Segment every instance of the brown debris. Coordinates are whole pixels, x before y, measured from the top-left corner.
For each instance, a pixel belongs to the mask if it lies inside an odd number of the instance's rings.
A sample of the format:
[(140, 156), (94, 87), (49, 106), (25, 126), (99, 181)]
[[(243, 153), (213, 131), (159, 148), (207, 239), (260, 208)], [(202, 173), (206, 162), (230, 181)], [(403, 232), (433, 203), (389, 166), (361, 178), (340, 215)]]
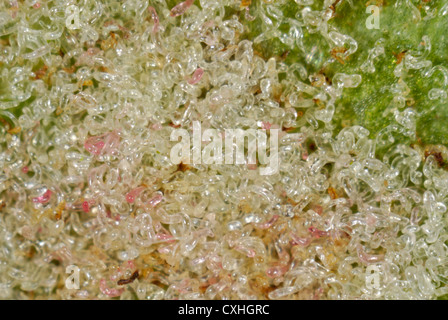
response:
[(111, 48), (115, 48), (118, 42), (116, 38), (116, 36), (114, 32), (110, 32), (110, 37), (105, 40), (101, 41), (101, 49), (105, 51)]
[(12, 125), (4, 119), (0, 118), (0, 123), (7, 127), (7, 133), (12, 134), (16, 134), (20, 133), (22, 129), (21, 128), (20, 126), (14, 127), (12, 127)]
[(55, 111), (55, 115), (58, 116), (61, 114), (62, 114), (63, 110), (60, 106), (58, 106)]
[(311, 142), (308, 146), (309, 150), (314, 152), (315, 151), (317, 150), (317, 147), (315, 143), (313, 142)]
[(314, 87), (321, 87), (326, 81), (326, 77), (322, 74), (318, 74), (316, 75), (311, 77), (311, 85)]
[(333, 16), (335, 15), (336, 11), (336, 5), (342, 0), (338, 0), (334, 1), (332, 5), (329, 6), (331, 7), (329, 7), (333, 12)]
[(62, 68), (62, 70), (70, 74), (74, 73), (76, 71), (76, 67), (74, 65), (69, 68)]
[(242, 0), (240, 6), (240, 8), (244, 8), (249, 7), (252, 1), (250, 0)]
[(290, 50), (287, 50), (281, 54), (280, 59), (281, 60), (285, 60), (288, 56), (290, 54)]
[(272, 291), (276, 289), (276, 287), (270, 285), (270, 281), (269, 280), (265, 275), (260, 272), (260, 273), (256, 274), (250, 281), (250, 286), (255, 292), (260, 293), (266, 297), (267, 298), (268, 298), (268, 294)]
[(397, 59), (396, 63), (397, 65), (401, 63), (406, 54), (407, 50), (405, 50), (400, 53), (396, 54), (394, 51), (393, 54), (396, 58)]
[(21, 132), (21, 127), (17, 126), (17, 127), (12, 128), (6, 131), (10, 134), (17, 134)]
[(184, 162), (180, 162), (176, 171), (179, 171), (184, 172), (191, 169), (191, 167), (187, 164), (182, 163)]
[(330, 51), (332, 57), (342, 64), (345, 64), (345, 61), (338, 55), (340, 54), (344, 54), (348, 49), (344, 47), (336, 47), (332, 49), (331, 52)]
[(282, 126), (282, 131), (289, 133), (297, 129), (298, 128), (292, 127), (286, 127)]
[(171, 122), (167, 125), (171, 126), (169, 127), (178, 128), (182, 126), (180, 124), (176, 125), (172, 122)]
[(252, 211), (252, 207), (251, 206), (246, 200), (243, 200), (239, 203), (238, 208), (241, 212), (242, 212), (246, 214), (250, 213)]
[(63, 201), (60, 202), (62, 203), (59, 203), (55, 210), (56, 214), (55, 213), (55, 218), (56, 220), (60, 220), (62, 215), (62, 213), (65, 208), (66, 203), (63, 199)]
[(444, 167), (446, 164), (441, 152), (438, 152), (434, 150), (428, 150), (428, 149), (424, 151), (425, 161), (429, 156), (433, 155), (437, 163), (440, 168)]
[(47, 72), (48, 68), (45, 64), (44, 66), (35, 72), (33, 73), (35, 73), (35, 77), (33, 79), (35, 80), (42, 79), (45, 75)]
[(26, 257), (30, 259), (33, 258), (33, 257), (37, 252), (34, 246), (33, 245), (27, 253), (26, 252)]
[(93, 86), (93, 81), (91, 80), (87, 80), (83, 82), (82, 86)]
[(366, 7), (367, 7), (371, 5), (372, 4), (376, 5), (378, 7), (382, 7), (386, 5), (386, 1), (384, 0), (369, 0), (368, 2), (367, 0)]
[(333, 187), (329, 187), (327, 190), (327, 191), (330, 196), (332, 200), (334, 200), (340, 197), (338, 196), (336, 191)]
[(121, 279), (117, 281), (117, 285), (124, 285), (132, 283), (136, 279), (139, 277), (139, 273), (137, 269), (131, 276), (129, 279)]

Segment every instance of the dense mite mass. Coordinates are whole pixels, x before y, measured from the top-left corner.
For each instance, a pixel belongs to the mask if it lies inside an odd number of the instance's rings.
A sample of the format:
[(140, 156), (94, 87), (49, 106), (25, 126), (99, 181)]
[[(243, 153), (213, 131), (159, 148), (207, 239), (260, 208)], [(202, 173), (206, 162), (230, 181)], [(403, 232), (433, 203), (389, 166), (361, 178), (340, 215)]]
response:
[[(447, 130), (448, 42), (448, 3), (444, 0), (419, 1), (401, 0), (378, 1), (324, 0), (135, 0), (117, 1), (13, 0), (0, 3), (0, 299), (445, 299), (448, 295), (447, 231), (448, 173)], [(267, 135), (257, 141), (272, 157), (274, 150), (268, 139), (278, 130), (278, 173), (259, 175), (266, 165), (258, 154), (254, 162), (238, 164), (171, 162), (172, 132), (192, 133), (194, 122), (220, 133), (216, 139), (224, 143), (226, 129), (256, 130)], [(212, 143), (198, 139), (204, 150)], [(187, 151), (197, 154), (194, 142)]]

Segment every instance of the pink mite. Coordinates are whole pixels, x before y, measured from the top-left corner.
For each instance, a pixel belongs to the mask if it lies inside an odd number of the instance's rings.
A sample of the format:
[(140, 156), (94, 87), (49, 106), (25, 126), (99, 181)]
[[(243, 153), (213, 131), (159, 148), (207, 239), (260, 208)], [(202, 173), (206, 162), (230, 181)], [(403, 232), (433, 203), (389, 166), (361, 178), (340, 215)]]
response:
[(308, 230), (315, 238), (320, 238), (326, 236), (328, 236), (328, 232), (320, 230), (314, 227), (309, 227)]
[(29, 168), (26, 166), (24, 166), (21, 170), (22, 172), (26, 174), (27, 172), (28, 174)]
[(257, 168), (257, 164), (248, 164), (247, 166), (248, 170), (256, 170)]
[(43, 203), (41, 204), (47, 203), (50, 199), (52, 193), (51, 190), (48, 189), (42, 196), (36, 197), (32, 199), (34, 203)]
[(131, 194), (129, 192), (126, 196), (126, 201), (129, 203), (133, 203), (135, 201), (135, 197)]
[(124, 289), (120, 289), (110, 288), (107, 286), (105, 278), (100, 280), (100, 284), (99, 286), (102, 293), (110, 297), (117, 297), (121, 295), (123, 293)]
[(82, 204), (82, 208), (84, 212), (88, 213), (90, 208), (89, 207), (89, 203), (86, 201), (85, 200)]
[(262, 129), (269, 130), (271, 129), (272, 124), (269, 122), (262, 122), (262, 126), (261, 124)]
[(188, 80), (188, 83), (192, 85), (193, 85), (199, 82), (201, 79), (204, 73), (203, 69), (199, 68), (197, 68), (193, 74), (192, 78)]
[(185, 1), (180, 3), (171, 9), (170, 14), (171, 17), (176, 17), (181, 15), (193, 4), (194, 0), (187, 0)]
[(92, 143), (88, 141), (86, 141), (85, 145), (85, 149), (90, 153), (96, 155), (100, 155), (102, 150), (104, 146), (104, 142), (102, 141), (100, 141), (96, 143)]
[(270, 278), (275, 278), (280, 277), (288, 270), (288, 266), (275, 266), (270, 268), (266, 271), (266, 275)]
[(148, 203), (149, 205), (153, 207), (157, 206), (157, 204), (158, 204), (163, 200), (163, 196), (159, 194), (157, 195), (156, 195), (151, 199), (150, 200)]
[(162, 129), (162, 125), (159, 123), (155, 123), (157, 124), (154, 124), (150, 127), (154, 130), (157, 131)]
[(127, 193), (125, 197), (127, 202), (129, 203), (133, 203), (138, 195), (146, 188), (143, 187), (138, 187), (134, 189)]
[(150, 11), (152, 19), (153, 19), (154, 23), (153, 29), (153, 33), (154, 33), (158, 32), (159, 28), (159, 18), (156, 11), (154, 7), (151, 6), (147, 8)]
[(273, 226), (278, 219), (279, 219), (279, 215), (273, 215), (273, 217), (268, 221), (264, 223), (257, 224), (256, 227), (256, 228), (261, 229), (268, 229)]
[(120, 138), (116, 132), (110, 132), (97, 136), (93, 136), (87, 139), (84, 144), (85, 149), (90, 153), (97, 156), (104, 154), (110, 154), (118, 147)]

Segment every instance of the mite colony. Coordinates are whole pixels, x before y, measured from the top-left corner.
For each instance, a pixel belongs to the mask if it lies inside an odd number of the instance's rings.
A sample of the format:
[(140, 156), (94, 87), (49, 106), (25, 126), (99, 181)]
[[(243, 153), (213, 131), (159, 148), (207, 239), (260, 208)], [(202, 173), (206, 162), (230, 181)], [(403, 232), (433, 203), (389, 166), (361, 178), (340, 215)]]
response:
[[(0, 299), (431, 299), (447, 294), (447, 220), (446, 207), (448, 192), (445, 147), (400, 142), (395, 136), (416, 137), (415, 111), (406, 105), (404, 72), (432, 67), (423, 56), (412, 50), (389, 53), (381, 40), (363, 51), (365, 62), (357, 73), (328, 73), (327, 66), (348, 67), (365, 44), (332, 25), (341, 7), (360, 6), (365, 14), (364, 3), (353, 1), (301, 0), (289, 1), (185, 0), (74, 1), (13, 0), (0, 3), (0, 69), (2, 74), (0, 98)], [(194, 120), (200, 122), (203, 130), (213, 129), (224, 133), (226, 129), (265, 130), (269, 142), (270, 130), (278, 130), (278, 171), (269, 175), (259, 175), (260, 159), (247, 164), (247, 150), (242, 164), (171, 163), (169, 154), (176, 142), (169, 139), (174, 130), (183, 129), (191, 132)], [(388, 115), (392, 123), (376, 134), (352, 120), (340, 123), (336, 116), (340, 102), (376, 72), (378, 58), (386, 56), (397, 76), (390, 89), (396, 102), (404, 105)], [(267, 54), (261, 45), (270, 41), (289, 47), (280, 54)], [(79, 271), (79, 289), (66, 285), (68, 268)], [(317, 40), (312, 50), (300, 50), (309, 37)], [(424, 37), (424, 50), (431, 50), (431, 37)], [(291, 6), (300, 12), (293, 18), (287, 15)]]

